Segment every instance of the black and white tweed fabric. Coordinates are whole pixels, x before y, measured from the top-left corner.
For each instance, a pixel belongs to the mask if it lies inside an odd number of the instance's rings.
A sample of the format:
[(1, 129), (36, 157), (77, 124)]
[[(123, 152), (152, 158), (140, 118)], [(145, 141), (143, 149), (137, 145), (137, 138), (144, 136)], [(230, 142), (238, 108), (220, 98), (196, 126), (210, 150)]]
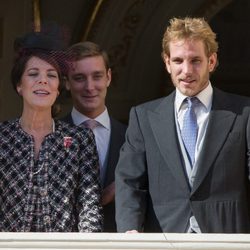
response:
[(61, 121), (55, 121), (55, 132), (47, 135), (42, 143), (38, 159), (34, 161), (34, 143), (33, 138), (21, 129), (18, 118), (13, 121), (9, 121), (0, 123), (0, 231), (4, 232), (71, 232), (75, 231), (84, 232), (100, 232), (102, 229), (102, 209), (100, 205), (100, 187), (98, 158), (94, 136), (91, 130), (69, 125)]

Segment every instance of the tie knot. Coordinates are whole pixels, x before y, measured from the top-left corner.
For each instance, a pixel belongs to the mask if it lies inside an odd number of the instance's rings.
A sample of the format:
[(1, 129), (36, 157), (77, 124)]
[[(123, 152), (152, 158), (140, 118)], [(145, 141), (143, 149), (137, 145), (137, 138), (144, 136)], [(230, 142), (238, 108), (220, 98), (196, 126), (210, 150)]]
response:
[(87, 120), (82, 123), (85, 128), (88, 128), (92, 130), (96, 127), (98, 126), (98, 122), (96, 120), (92, 119), (89, 119)]
[(196, 97), (188, 97), (184, 100), (187, 102), (188, 106), (188, 108), (190, 108), (196, 106), (200, 103), (199, 99)]

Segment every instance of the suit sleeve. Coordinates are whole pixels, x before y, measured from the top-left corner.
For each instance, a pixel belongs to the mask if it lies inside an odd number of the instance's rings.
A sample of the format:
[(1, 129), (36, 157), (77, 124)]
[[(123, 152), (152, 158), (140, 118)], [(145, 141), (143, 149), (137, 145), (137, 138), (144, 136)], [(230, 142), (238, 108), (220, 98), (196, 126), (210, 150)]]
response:
[(82, 142), (80, 144), (81, 149), (79, 153), (81, 155), (79, 181), (79, 187), (77, 203), (78, 213), (78, 228), (79, 232), (102, 232), (103, 221), (102, 208), (100, 204), (101, 191), (100, 180), (99, 167), (99, 163), (97, 151), (95, 142), (94, 135), (89, 129), (87, 134), (83, 134)]
[(250, 111), (249, 113), (247, 125), (247, 137), (246, 135), (247, 139), (247, 162), (248, 174), (248, 179), (250, 184)]
[(136, 108), (132, 108), (130, 114), (129, 125), (126, 134), (126, 140), (120, 151), (120, 156), (116, 170), (116, 219), (118, 232), (124, 232), (128, 230), (134, 230), (143, 231), (143, 224), (146, 211), (146, 205), (147, 193), (148, 193), (146, 160), (145, 153), (145, 148), (143, 136), (140, 126), (137, 111), (136, 113)]

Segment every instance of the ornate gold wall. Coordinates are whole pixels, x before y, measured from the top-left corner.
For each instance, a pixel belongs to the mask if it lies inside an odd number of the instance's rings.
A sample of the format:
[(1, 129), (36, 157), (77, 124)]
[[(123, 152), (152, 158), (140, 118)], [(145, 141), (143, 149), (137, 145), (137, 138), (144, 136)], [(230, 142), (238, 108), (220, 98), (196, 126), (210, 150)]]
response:
[[(87, 39), (98, 43), (108, 51), (111, 59), (113, 76), (107, 99), (107, 104), (111, 113), (120, 120), (126, 121), (131, 106), (165, 95), (173, 89), (172, 84), (166, 71), (161, 58), (161, 38), (170, 18), (174, 16), (203, 16), (209, 21), (214, 30), (218, 33), (220, 66), (212, 77), (212, 83), (225, 90), (250, 96), (250, 77), (248, 73), (249, 64), (250, 24), (250, 2), (246, 0), (157, 0), (70, 0), (41, 0), (9, 0), (0, 2), (0, 34), (2, 38), (0, 45), (0, 121), (20, 115), (21, 107), (21, 102), (12, 89), (9, 79), (9, 74), (13, 57), (12, 46), (15, 37), (39, 25), (39, 15), (42, 24), (50, 25), (55, 22), (61, 29), (70, 44)], [(71, 100), (69, 95), (63, 95), (60, 100), (63, 115), (71, 109)], [(39, 8), (38, 14), (34, 15), (33, 2), (37, 3)]]

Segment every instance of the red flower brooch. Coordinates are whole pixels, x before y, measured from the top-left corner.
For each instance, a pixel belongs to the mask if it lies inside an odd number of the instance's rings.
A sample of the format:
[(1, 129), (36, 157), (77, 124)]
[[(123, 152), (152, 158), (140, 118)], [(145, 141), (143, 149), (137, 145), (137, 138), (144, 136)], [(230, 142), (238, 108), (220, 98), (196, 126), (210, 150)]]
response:
[(67, 152), (69, 151), (69, 147), (71, 146), (73, 140), (72, 137), (66, 137), (68, 136), (64, 137), (64, 142), (63, 143), (64, 147)]

